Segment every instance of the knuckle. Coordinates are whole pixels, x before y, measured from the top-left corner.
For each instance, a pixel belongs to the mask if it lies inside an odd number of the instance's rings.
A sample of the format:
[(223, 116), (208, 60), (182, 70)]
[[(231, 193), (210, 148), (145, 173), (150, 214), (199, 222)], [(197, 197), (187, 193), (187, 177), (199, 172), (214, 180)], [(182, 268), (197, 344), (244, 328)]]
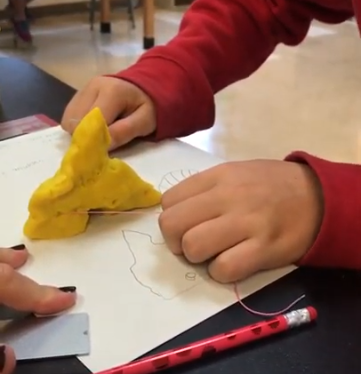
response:
[(226, 162), (221, 164), (220, 164), (214, 167), (214, 171), (218, 174), (220, 175), (224, 175), (226, 176), (233, 172), (233, 164), (230, 162)]
[(178, 231), (177, 226), (177, 222), (171, 217), (174, 217), (167, 212), (160, 213), (158, 220), (160, 229), (164, 239), (170, 251), (175, 254), (182, 254), (181, 241), (181, 236)]
[(90, 92), (90, 90), (94, 90), (98, 92), (103, 89), (108, 90), (111, 92), (113, 89), (114, 83), (113, 85), (114, 78), (101, 76), (100, 75), (92, 78), (88, 83), (85, 88), (83, 88), (82, 92)]
[(169, 192), (169, 190), (162, 194), (161, 201), (161, 205), (162, 209), (166, 209), (171, 206), (171, 200)]
[(176, 231), (176, 223), (169, 211), (163, 211), (159, 216), (158, 221), (160, 229), (162, 233), (165, 237), (169, 237), (173, 236)]
[(124, 81), (118, 78), (110, 77), (100, 77), (100, 82), (97, 84), (100, 85), (106, 89), (108, 89), (110, 94), (118, 94), (123, 93), (123, 92), (126, 87), (124, 87)]
[(87, 86), (87, 88), (90, 87), (97, 86), (102, 83), (102, 80), (106, 77), (99, 76), (95, 76), (91, 78)]
[(182, 249), (185, 256), (191, 263), (199, 263), (204, 261), (205, 260), (205, 256), (204, 249), (200, 243), (200, 242), (194, 239), (192, 234), (191, 231), (185, 234), (182, 238)]
[(12, 281), (14, 274), (14, 270), (11, 266), (7, 264), (1, 263), (0, 266), (0, 287), (3, 287), (10, 283)]
[(222, 256), (219, 256), (209, 265), (208, 270), (210, 277), (219, 283), (226, 284), (231, 283), (233, 280), (233, 265)]

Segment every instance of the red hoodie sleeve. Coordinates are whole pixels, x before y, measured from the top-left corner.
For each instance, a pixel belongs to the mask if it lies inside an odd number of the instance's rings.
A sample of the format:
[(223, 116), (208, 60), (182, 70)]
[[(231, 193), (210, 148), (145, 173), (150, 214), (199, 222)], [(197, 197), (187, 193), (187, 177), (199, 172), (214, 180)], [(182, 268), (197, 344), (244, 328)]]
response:
[[(114, 76), (127, 80), (138, 86), (150, 96), (155, 104), (157, 115), (157, 129), (153, 139), (158, 140), (170, 137), (181, 137), (212, 126), (215, 118), (214, 94), (231, 84), (247, 77), (258, 69), (280, 43), (290, 46), (300, 44), (307, 34), (311, 21), (315, 19), (330, 23), (341, 23), (352, 15), (350, 2), (338, 2), (329, 0), (196, 0), (186, 13), (177, 36), (166, 45), (153, 48), (142, 56), (136, 64)], [(361, 222), (361, 166), (332, 163), (303, 153), (293, 153), (286, 160), (306, 163), (314, 170), (322, 184), (325, 204), (324, 218), (319, 235), (313, 246), (301, 262), (302, 265), (354, 268), (361, 268), (361, 234), (358, 234), (358, 226)], [(337, 5), (338, 9), (331, 8)]]
[[(278, 44), (297, 45), (305, 38), (313, 18), (336, 23), (346, 20), (352, 13), (346, 12), (326, 10), (316, 5), (317, 1), (287, 0), (196, 0), (186, 13), (181, 24), (179, 34), (166, 45), (155, 47), (146, 53), (131, 67), (115, 75), (138, 86), (150, 96), (155, 104), (157, 116), (157, 129), (153, 140), (185, 136), (197, 131), (211, 127), (215, 119), (214, 94), (231, 84), (247, 77), (257, 70), (270, 55)], [(322, 0), (323, 4), (332, 1)]]
[(348, 164), (332, 162), (315, 157), (303, 152), (294, 152), (286, 158), (286, 161), (291, 161), (306, 164), (316, 173), (322, 186), (324, 202), (324, 216), (320, 231), (317, 238), (312, 247), (300, 263), (301, 265), (356, 269), (361, 269), (361, 165)]

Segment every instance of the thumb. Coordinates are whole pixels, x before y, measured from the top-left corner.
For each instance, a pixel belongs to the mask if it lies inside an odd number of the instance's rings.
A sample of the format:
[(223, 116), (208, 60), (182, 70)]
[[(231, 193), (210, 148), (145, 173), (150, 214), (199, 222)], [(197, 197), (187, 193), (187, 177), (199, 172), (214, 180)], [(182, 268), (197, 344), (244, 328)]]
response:
[(109, 129), (111, 140), (110, 150), (113, 150), (128, 143), (136, 138), (145, 136), (149, 135), (155, 131), (156, 125), (155, 112), (153, 108), (149, 103), (145, 103), (128, 116), (117, 121), (110, 125)]
[(7, 346), (3, 345), (0, 344), (0, 374), (9, 374), (13, 373), (16, 363), (15, 355), (13, 349)]

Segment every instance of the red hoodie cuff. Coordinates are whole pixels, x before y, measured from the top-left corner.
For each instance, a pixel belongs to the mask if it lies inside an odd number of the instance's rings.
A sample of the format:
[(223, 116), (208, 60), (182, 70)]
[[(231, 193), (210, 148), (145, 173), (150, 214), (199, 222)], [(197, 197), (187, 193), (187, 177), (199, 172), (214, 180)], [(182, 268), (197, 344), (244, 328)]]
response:
[[(214, 101), (212, 92), (207, 85), (195, 84), (198, 81), (188, 73), (186, 69), (175, 61), (163, 56), (153, 55), (148, 57), (145, 55), (138, 62), (127, 69), (114, 75), (107, 75), (114, 77), (123, 79), (135, 85), (145, 92), (152, 100), (155, 105), (157, 126), (156, 132), (151, 136), (151, 140), (158, 141), (168, 138), (185, 137), (197, 131), (206, 129), (213, 125), (215, 116)], [(196, 68), (192, 68), (192, 73), (198, 73)]]
[(331, 162), (315, 157), (303, 152), (295, 152), (287, 156), (285, 160), (299, 163), (306, 164), (313, 170), (318, 177), (322, 187), (324, 199), (324, 216), (320, 231), (312, 247), (300, 262), (300, 265), (305, 265), (319, 267), (324, 267), (361, 269), (361, 166), (357, 165)]

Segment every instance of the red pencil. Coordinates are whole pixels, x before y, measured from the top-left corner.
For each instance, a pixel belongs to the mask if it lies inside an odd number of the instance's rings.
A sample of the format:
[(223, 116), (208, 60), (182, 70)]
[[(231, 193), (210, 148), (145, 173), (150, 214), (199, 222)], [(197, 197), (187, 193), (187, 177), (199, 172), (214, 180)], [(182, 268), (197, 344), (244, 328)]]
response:
[(182, 364), (200, 359), (204, 357), (258, 340), (314, 321), (317, 317), (317, 311), (311, 306), (306, 308), (292, 311), (265, 321), (254, 324), (193, 343), (186, 345), (186, 346), (150, 356), (130, 363), (97, 373), (98, 374), (150, 374)]

